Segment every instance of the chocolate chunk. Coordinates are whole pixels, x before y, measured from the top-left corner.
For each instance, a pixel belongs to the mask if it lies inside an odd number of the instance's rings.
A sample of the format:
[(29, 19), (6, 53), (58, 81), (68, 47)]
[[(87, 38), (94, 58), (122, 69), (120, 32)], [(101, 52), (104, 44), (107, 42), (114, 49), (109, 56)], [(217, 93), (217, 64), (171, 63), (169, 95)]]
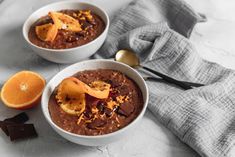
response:
[(117, 113), (119, 114), (127, 117), (131, 115), (131, 113), (133, 113), (135, 108), (133, 104), (125, 102), (126, 103), (124, 103), (120, 105), (118, 110)]
[(86, 95), (86, 103), (88, 108), (90, 109), (97, 106), (97, 105), (100, 100), (101, 99), (98, 99), (87, 94)]
[(85, 21), (81, 24), (83, 24), (82, 27), (83, 30), (93, 27), (88, 21)]
[(9, 136), (9, 133), (7, 129), (7, 126), (11, 124), (15, 124), (11, 122), (1, 121), (0, 122), (0, 126), (3, 132), (8, 136)]
[(104, 112), (106, 115), (106, 116), (110, 117), (112, 114), (112, 110), (108, 108), (104, 108)]
[(86, 33), (86, 31), (79, 31), (81, 32), (76, 32), (76, 34), (79, 38), (81, 35), (81, 37), (85, 37)]
[(115, 112), (119, 107), (118, 106), (114, 106), (113, 111)]
[(120, 92), (121, 95), (128, 95), (130, 91), (127, 85), (123, 85), (119, 87), (118, 88), (117, 90)]
[(0, 121), (0, 126), (1, 128), (7, 136), (9, 136), (9, 132), (8, 131), (7, 126), (13, 124), (20, 124), (25, 122), (28, 121), (29, 118), (28, 117), (25, 112), (23, 112), (13, 117), (5, 119), (4, 121)]
[(104, 109), (106, 105), (106, 102), (102, 101), (99, 101), (97, 104), (96, 108), (97, 106), (97, 108), (100, 112), (102, 115), (104, 113)]
[(7, 129), (9, 133), (10, 139), (12, 141), (20, 139), (23, 139), (32, 137), (36, 137), (38, 136), (33, 124), (12, 124), (7, 126)]
[(117, 98), (120, 94), (119, 95), (119, 91), (115, 90), (113, 90), (109, 92), (109, 97), (111, 97), (115, 102), (116, 100), (116, 96)]
[(96, 129), (105, 125), (107, 122), (103, 120), (99, 119), (96, 119), (90, 123), (87, 124), (87, 127), (90, 129)]
[(92, 115), (91, 111), (87, 110), (84, 112), (83, 111), (84, 116), (89, 119), (93, 116)]
[(106, 80), (105, 82), (109, 83), (110, 84), (112, 88), (115, 88), (121, 85), (120, 84), (118, 81), (114, 80)]
[(17, 123), (23, 123), (29, 120), (29, 119), (26, 113), (24, 112), (21, 113), (13, 117), (5, 119), (4, 121), (8, 122)]

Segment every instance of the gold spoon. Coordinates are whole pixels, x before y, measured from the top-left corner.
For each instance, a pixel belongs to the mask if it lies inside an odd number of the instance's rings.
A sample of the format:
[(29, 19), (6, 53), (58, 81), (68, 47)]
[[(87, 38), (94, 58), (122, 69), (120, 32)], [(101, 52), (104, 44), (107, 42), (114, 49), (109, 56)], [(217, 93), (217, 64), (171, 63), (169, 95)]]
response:
[[(194, 83), (181, 81), (175, 79), (163, 74), (159, 72), (149, 68), (140, 64), (140, 61), (137, 55), (131, 51), (129, 50), (120, 50), (116, 53), (115, 58), (116, 61), (124, 63), (134, 68), (142, 68), (148, 71), (149, 71), (154, 74), (161, 77), (164, 80), (170, 83), (176, 84), (184, 89), (192, 89), (192, 86), (196, 87), (203, 86), (203, 84)], [(147, 77), (148, 80), (148, 78), (153, 79), (153, 77)]]

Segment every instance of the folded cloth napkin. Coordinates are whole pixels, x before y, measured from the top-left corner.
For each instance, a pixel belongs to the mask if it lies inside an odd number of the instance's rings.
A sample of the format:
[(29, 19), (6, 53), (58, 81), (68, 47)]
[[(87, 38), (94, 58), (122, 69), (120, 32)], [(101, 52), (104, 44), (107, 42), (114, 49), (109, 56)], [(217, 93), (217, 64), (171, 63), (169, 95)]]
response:
[(142, 61), (145, 65), (162, 72), (177, 79), (207, 84), (206, 86), (185, 91), (162, 82), (147, 82), (150, 90), (150, 101), (148, 107), (155, 116), (178, 137), (204, 157), (227, 157), (234, 156), (235, 128), (235, 72), (225, 68), (217, 64), (203, 60), (186, 37), (189, 37), (194, 25), (199, 21), (204, 19), (181, 0), (138, 0), (133, 2), (119, 12), (112, 22), (108, 38), (103, 46), (96, 55), (100, 57), (107, 58), (113, 57), (116, 52), (120, 49), (130, 49), (134, 51), (141, 57)]

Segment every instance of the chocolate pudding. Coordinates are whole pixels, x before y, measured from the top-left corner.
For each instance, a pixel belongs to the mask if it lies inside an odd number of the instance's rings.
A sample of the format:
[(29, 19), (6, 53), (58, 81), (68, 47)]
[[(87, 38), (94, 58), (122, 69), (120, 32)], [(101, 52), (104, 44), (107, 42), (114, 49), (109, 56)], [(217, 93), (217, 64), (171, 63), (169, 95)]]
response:
[[(59, 29), (57, 34), (53, 41), (44, 41), (40, 39), (37, 35), (35, 30), (36, 26), (39, 26), (51, 23), (51, 24), (55, 24), (51, 17), (47, 15), (42, 17), (35, 22), (30, 28), (28, 35), (30, 41), (34, 44), (40, 47), (52, 49), (64, 49), (71, 48), (83, 45), (92, 41), (98, 37), (104, 30), (106, 26), (104, 22), (101, 18), (101, 17), (91, 11), (77, 10), (62, 10), (58, 12), (61, 13), (68, 15), (74, 19), (78, 21), (81, 26), (81, 31), (76, 31), (76, 32), (64, 29)], [(88, 15), (89, 12), (89, 17)]]
[(135, 82), (131, 79), (122, 73), (118, 71), (107, 69), (100, 69), (96, 70), (87, 70), (76, 73), (73, 77), (78, 79), (88, 85), (95, 81), (102, 81), (110, 85), (110, 89), (108, 97), (104, 99), (99, 99), (91, 96), (85, 93), (85, 98), (86, 106), (82, 114), (78, 115), (71, 115), (62, 110), (56, 98), (57, 91), (58, 88), (55, 89), (50, 97), (48, 106), (51, 118), (54, 123), (63, 129), (70, 132), (81, 135), (86, 135), (90, 136), (101, 135), (111, 133), (116, 131), (126, 126), (134, 120), (140, 113), (143, 107), (143, 97), (141, 91)]

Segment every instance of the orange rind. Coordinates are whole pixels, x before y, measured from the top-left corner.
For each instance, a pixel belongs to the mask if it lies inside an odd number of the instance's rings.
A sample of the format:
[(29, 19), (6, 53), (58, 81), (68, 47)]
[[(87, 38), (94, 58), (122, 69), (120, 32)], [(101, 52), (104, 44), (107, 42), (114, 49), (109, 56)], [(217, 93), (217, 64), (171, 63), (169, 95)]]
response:
[(48, 14), (52, 19), (57, 28), (58, 29), (62, 29), (71, 31), (76, 32), (82, 31), (81, 25), (80, 25), (79, 21), (70, 16), (63, 13), (55, 12), (49, 12), (49, 14)]
[(22, 110), (24, 109), (28, 109), (36, 105), (40, 102), (40, 98), (41, 96), (46, 83), (44, 78), (38, 74), (34, 72), (30, 71), (22, 71), (15, 74), (6, 81), (1, 90), (0, 96), (3, 103), (7, 106), (11, 108)]
[(56, 26), (54, 24), (48, 23), (49, 24), (39, 25), (41, 26), (36, 26), (35, 31), (36, 31), (36, 35), (39, 36), (37, 37), (43, 41), (53, 41), (55, 38), (58, 32), (58, 30)]
[(63, 13), (55, 12), (49, 12), (48, 14), (52, 19), (54, 24), (50, 23), (38, 26), (36, 26), (35, 30), (37, 37), (43, 41), (48, 41), (52, 42), (55, 39), (58, 32), (58, 29), (62, 29), (70, 31), (77, 32), (82, 31), (81, 25), (80, 25), (79, 21), (70, 16)]
[(101, 81), (96, 81), (92, 82), (89, 86), (75, 77), (70, 77), (65, 79), (60, 83), (60, 84), (58, 88), (56, 97), (57, 101), (60, 105), (60, 106), (66, 113), (74, 115), (80, 115), (85, 109), (86, 104), (85, 99), (85, 94), (88, 94), (92, 96), (100, 99), (104, 99), (108, 97), (111, 85)]

